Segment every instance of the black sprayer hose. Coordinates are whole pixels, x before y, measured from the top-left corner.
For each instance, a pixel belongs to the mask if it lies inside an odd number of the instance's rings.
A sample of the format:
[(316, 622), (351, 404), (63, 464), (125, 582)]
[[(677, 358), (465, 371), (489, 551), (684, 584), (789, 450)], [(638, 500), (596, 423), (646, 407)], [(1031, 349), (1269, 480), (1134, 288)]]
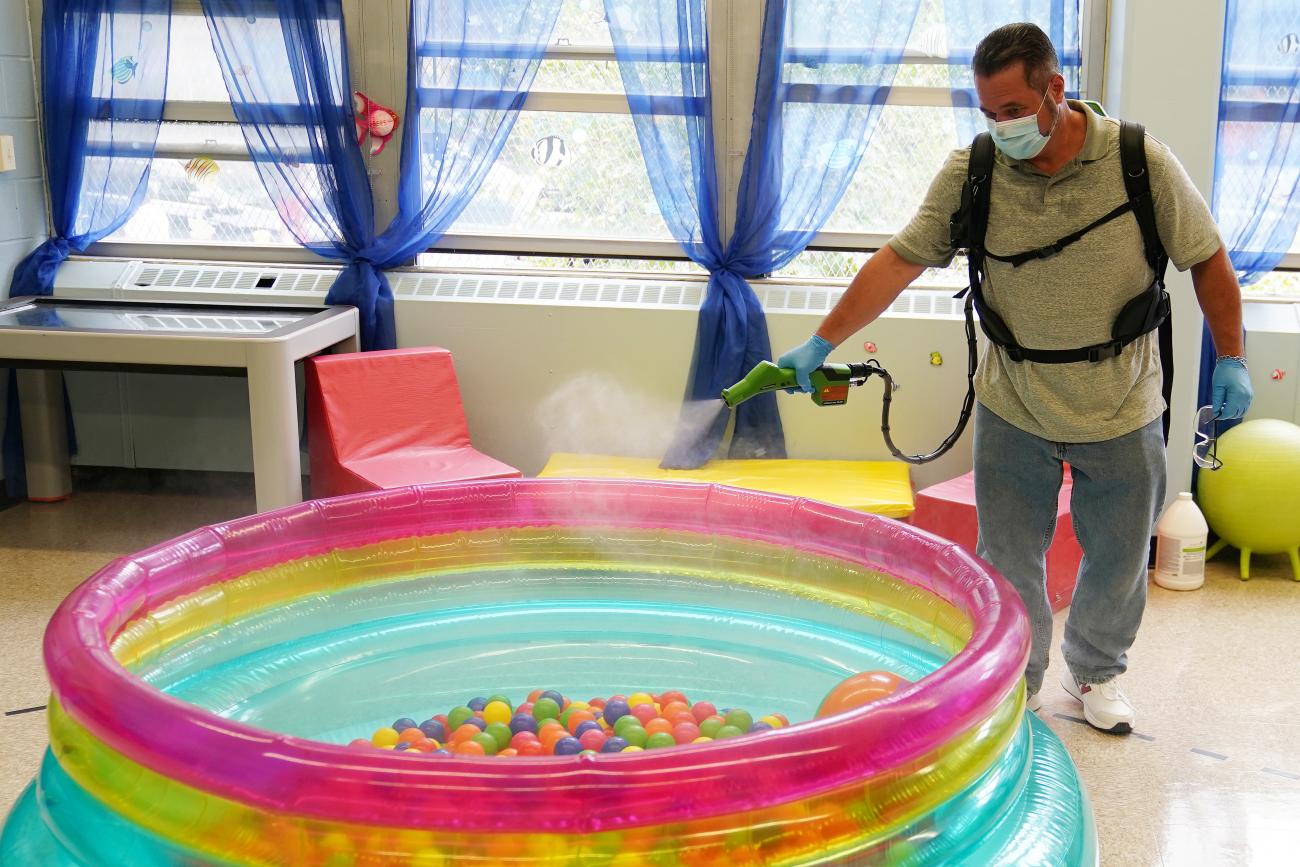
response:
[(972, 309), (974, 293), (967, 293), (965, 303), (965, 325), (968, 347), (968, 388), (955, 428), (936, 450), (928, 454), (906, 455), (894, 444), (890, 432), (889, 418), (894, 382), (888, 371), (877, 365), (876, 373), (884, 379), (881, 431), (887, 447), (895, 457), (910, 464), (923, 464), (939, 458), (951, 449), (963, 433), (972, 411), (975, 397), (974, 380), (978, 362), (978, 349)]

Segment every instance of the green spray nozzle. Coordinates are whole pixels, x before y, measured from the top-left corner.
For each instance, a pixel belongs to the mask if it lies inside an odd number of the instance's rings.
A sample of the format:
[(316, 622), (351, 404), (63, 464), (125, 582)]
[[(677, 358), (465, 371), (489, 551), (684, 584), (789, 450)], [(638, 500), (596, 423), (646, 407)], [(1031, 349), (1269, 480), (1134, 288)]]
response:
[[(811, 372), (809, 379), (813, 388), (812, 399), (818, 406), (832, 406), (847, 403), (849, 387), (863, 384), (873, 374), (879, 375), (884, 372), (874, 361), (865, 363), (845, 363), (825, 364)], [(727, 406), (733, 407), (759, 394), (781, 390), (798, 388), (795, 369), (782, 368), (769, 361), (762, 361), (738, 383), (722, 391), (722, 397)]]

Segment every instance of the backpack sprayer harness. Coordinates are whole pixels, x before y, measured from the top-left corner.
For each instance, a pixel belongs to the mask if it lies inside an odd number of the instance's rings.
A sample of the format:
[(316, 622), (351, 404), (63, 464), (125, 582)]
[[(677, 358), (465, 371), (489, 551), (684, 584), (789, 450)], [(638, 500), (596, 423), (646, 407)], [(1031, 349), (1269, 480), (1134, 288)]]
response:
[[(1057, 363), (1096, 362), (1120, 356), (1123, 348), (1148, 333), (1159, 328), (1164, 398), (1169, 405), (1173, 366), (1169, 297), (1163, 282), (1169, 258), (1158, 236), (1145, 151), (1145, 130), (1139, 123), (1122, 122), (1120, 137), (1121, 162), (1128, 199), (1106, 215), (1044, 247), (1010, 256), (993, 255), (985, 248), (995, 147), (988, 132), (977, 135), (973, 143), (959, 208), (950, 218), (951, 248), (967, 250), (970, 284), (954, 297), (963, 298), (968, 352), (967, 392), (955, 428), (936, 450), (928, 454), (908, 455), (896, 447), (891, 438), (889, 420), (892, 393), (897, 386), (889, 373), (874, 360), (861, 364), (825, 364), (810, 374), (814, 401), (819, 405), (845, 404), (849, 387), (864, 384), (873, 374), (884, 381), (881, 430), (887, 447), (896, 458), (914, 464), (929, 462), (946, 453), (961, 436), (973, 410), (978, 353), (972, 308), (979, 313), (981, 328), (992, 343), (1004, 350), (1013, 362)], [(1124, 305), (1113, 324), (1110, 341), (1071, 349), (1039, 349), (1022, 346), (1002, 318), (989, 305), (983, 294), (986, 258), (1021, 266), (1033, 261), (1051, 258), (1096, 228), (1130, 212), (1134, 214), (1142, 234), (1145, 257), (1155, 276), (1148, 288)], [(738, 383), (722, 392), (727, 406), (733, 406), (759, 393), (795, 387), (795, 372), (763, 361)], [(1170, 416), (1167, 409), (1164, 419), (1166, 441)]]

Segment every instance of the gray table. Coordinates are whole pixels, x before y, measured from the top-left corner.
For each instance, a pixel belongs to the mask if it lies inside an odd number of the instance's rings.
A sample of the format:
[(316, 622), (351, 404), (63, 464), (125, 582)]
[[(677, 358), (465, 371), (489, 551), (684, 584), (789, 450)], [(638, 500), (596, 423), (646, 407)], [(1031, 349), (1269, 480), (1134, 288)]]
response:
[(18, 367), (18, 385), (30, 499), (46, 501), (62, 499), (72, 493), (61, 370), (80, 369), (246, 376), (248, 383), (257, 507), (260, 512), (302, 501), (295, 363), (323, 351), (357, 351), (358, 314), (354, 307), (276, 307), (40, 298), (14, 298), (0, 306), (0, 367)]

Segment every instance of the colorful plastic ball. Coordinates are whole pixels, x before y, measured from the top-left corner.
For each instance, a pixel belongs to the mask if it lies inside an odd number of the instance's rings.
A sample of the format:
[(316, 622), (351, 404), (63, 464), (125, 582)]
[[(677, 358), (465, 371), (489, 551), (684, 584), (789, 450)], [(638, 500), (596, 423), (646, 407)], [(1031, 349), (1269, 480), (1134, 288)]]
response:
[(440, 746), (437, 742), (427, 738), (423, 738), (419, 740), (412, 742), (410, 748), (416, 751), (427, 754), (432, 752)]
[(538, 741), (531, 741), (512, 748), (517, 750), (519, 756), (540, 756), (545, 754), (545, 750), (542, 744)]
[(671, 733), (673, 726), (669, 721), (661, 718), (655, 718), (645, 723), (644, 728), (647, 734), (651, 736), (663, 733)]
[(399, 733), (393, 729), (386, 726), (375, 731), (371, 737), (371, 743), (376, 746), (392, 746), (398, 743), (399, 739)]
[(699, 728), (702, 735), (712, 738), (716, 738), (718, 732), (725, 724), (723, 718), (715, 714), (708, 717), (699, 723)]
[(488, 724), (481, 716), (474, 716), (469, 718), (466, 722), (467, 725), (472, 725), (476, 727), (481, 731), (485, 730)]
[(675, 727), (683, 724), (698, 725), (698, 722), (689, 710), (675, 713), (665, 718)]
[(605, 720), (612, 724), (616, 723), (620, 719), (630, 713), (630, 708), (626, 701), (614, 699), (606, 703), (603, 714)]
[(519, 749), (522, 744), (531, 742), (535, 742), (540, 744), (540, 740), (537, 735), (527, 731), (523, 731), (515, 734), (510, 740), (509, 745), (512, 748)]
[(444, 747), (435, 750), (431, 755), (442, 756), (450, 756), (454, 754), (449, 750)]
[(677, 742), (671, 733), (663, 732), (659, 732), (648, 737), (645, 746), (648, 749), (656, 749), (670, 747), (677, 745)]
[(748, 712), (742, 709), (732, 709), (724, 716), (725, 724), (740, 729), (742, 732), (748, 730), (754, 721), (752, 715)]
[(780, 713), (774, 713), (770, 715), (774, 717), (780, 722), (780, 727), (788, 727), (790, 723), (787, 717)]
[(599, 753), (595, 750), (585, 749), (587, 750), (582, 750), (577, 754), (580, 756), (594, 756)]
[(429, 738), (440, 742), (446, 740), (447, 734), (447, 730), (444, 724), (434, 719), (429, 719), (419, 725), (420, 730)]
[(607, 739), (601, 748), (601, 752), (606, 753), (615, 753), (624, 751), (629, 745), (627, 741), (620, 737), (614, 736)]
[(769, 723), (760, 720), (754, 722), (747, 731), (750, 733), (773, 730), (774, 726)]
[(632, 713), (643, 725), (656, 717), (660, 714), (653, 704), (644, 703), (633, 706)]
[(613, 726), (615, 732), (620, 735), (629, 728), (642, 728), (641, 720), (630, 714), (619, 719)]
[(578, 739), (583, 749), (600, 751), (607, 739), (603, 732), (598, 729), (594, 730), (590, 730), (578, 736)]
[(350, 741), (348, 745), (349, 748), (369, 748), (375, 745), (370, 740), (362, 738), (358, 738)]
[(543, 689), (535, 689), (528, 694), (527, 699), (527, 703), (532, 703), (536, 701), (543, 695)]
[(570, 734), (576, 734), (577, 727), (585, 722), (594, 722), (594, 715), (587, 711), (583, 710), (571, 711), (565, 711), (568, 720), (562, 720)]
[(714, 736), (715, 740), (722, 740), (740, 736), (744, 734), (744, 730), (732, 725), (723, 725)]
[(477, 735), (482, 734), (483, 730), (471, 723), (466, 723), (454, 731), (451, 735), (450, 739), (452, 743), (460, 743), (471, 739)]
[(530, 701), (523, 703), (516, 708), (515, 709), (515, 715), (526, 715), (531, 716), (533, 712), (534, 703)]
[(621, 737), (631, 745), (640, 747), (644, 746), (647, 741), (649, 736), (645, 729), (638, 727), (630, 727), (621, 734)]
[(538, 699), (534, 699), (535, 703), (543, 699), (548, 699), (554, 702), (559, 706), (563, 705), (565, 701), (561, 693), (554, 690), (546, 690), (541, 693)]
[(483, 711), (488, 702), (488, 699), (484, 697), (476, 697), (467, 702), (466, 706), (475, 712), (479, 712)]
[(497, 756), (507, 758), (518, 756), (518, 751), (512, 747), (500, 750), (497, 754)]
[(634, 708), (639, 705), (646, 704), (653, 706), (654, 702), (654, 698), (651, 694), (644, 692), (636, 692), (628, 697), (627, 701), (630, 707)]
[(400, 733), (408, 729), (417, 727), (416, 721), (410, 718), (400, 718), (393, 723), (391, 727)]
[(624, 753), (628, 753), (642, 751), (643, 747), (638, 746), (634, 745), (629, 745), (621, 751)]
[(509, 744), (513, 735), (509, 727), (502, 723), (489, 723), (483, 733), (492, 737), (496, 743), (498, 749), (505, 749)]
[(672, 735), (678, 744), (682, 744), (691, 743), (701, 736), (700, 728), (693, 723), (681, 723), (672, 728)]
[(508, 723), (512, 717), (512, 711), (509, 704), (501, 701), (491, 701), (483, 708), (482, 718), (489, 723)]
[(454, 731), (475, 715), (474, 713), (468, 706), (461, 706), (452, 709), (447, 716), (449, 728)]
[(415, 727), (409, 727), (400, 731), (398, 739), (399, 743), (409, 743), (426, 738), (421, 730)]
[(691, 709), (697, 723), (702, 722), (709, 717), (717, 714), (717, 709), (711, 702), (704, 701), (694, 703)]
[(553, 751), (555, 755), (574, 755), (583, 750), (581, 742), (576, 738), (570, 736), (559, 739), (555, 744)]
[(602, 729), (598, 722), (592, 721), (586, 721), (578, 725), (572, 733), (576, 736), (580, 737), (587, 732), (591, 731), (602, 732)]
[(538, 726), (538, 721), (533, 717), (529, 715), (521, 713), (517, 713), (509, 722), (509, 727), (513, 733), (526, 732), (536, 733)]
[(400, 742), (394, 746), (393, 749), (398, 752), (404, 752), (410, 749), (411, 745), (409, 742)]
[(481, 732), (471, 737), (470, 742), (479, 744), (482, 748), (485, 755), (494, 755), (499, 751), (500, 747), (496, 738), (485, 732)]
[(507, 707), (514, 708), (510, 698), (502, 694), (494, 694), (488, 697), (488, 704), (495, 702), (501, 702), (507, 705)]
[(667, 691), (660, 694), (659, 699), (660, 703), (665, 706), (672, 703), (680, 703), (690, 706), (686, 696), (681, 691)]
[(706, 736), (701, 736), (692, 741), (693, 744), (708, 743), (713, 742), (713, 738), (705, 737)]
[(789, 723), (782, 723), (781, 719), (773, 715), (766, 715), (768, 716), (761, 717), (759, 721), (768, 723), (773, 728), (782, 728)]
[(547, 696), (539, 699), (534, 705), (532, 710), (534, 718), (538, 720), (558, 718), (561, 710), (559, 702)]
[(453, 754), (457, 756), (466, 757), (479, 757), (487, 755), (485, 749), (480, 743), (472, 740), (468, 740), (455, 744), (453, 748)]
[(678, 701), (661, 703), (661, 715), (667, 719), (680, 712), (690, 712), (690, 707), (686, 703)]
[(910, 682), (888, 671), (868, 671), (850, 676), (833, 688), (823, 700), (815, 716), (820, 718), (850, 710), (891, 695), (901, 687)]

